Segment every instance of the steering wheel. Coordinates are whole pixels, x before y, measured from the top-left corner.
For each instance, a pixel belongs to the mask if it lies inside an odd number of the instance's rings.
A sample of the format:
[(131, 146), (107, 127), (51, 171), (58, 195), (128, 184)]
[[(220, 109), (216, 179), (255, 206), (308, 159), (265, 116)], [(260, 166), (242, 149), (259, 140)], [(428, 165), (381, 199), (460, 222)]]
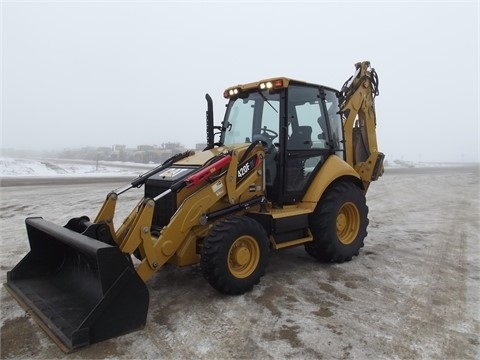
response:
[(273, 143), (273, 140), (278, 137), (278, 133), (273, 130), (269, 129), (265, 126), (262, 129), (262, 130), (261, 134), (256, 134), (253, 136), (253, 140), (256, 141), (262, 141), (266, 143), (268, 147), (271, 147)]
[(270, 142), (273, 142), (274, 139), (278, 137), (278, 133), (273, 130), (269, 129), (265, 126), (264, 126), (262, 130), (263, 130), (262, 135), (266, 136)]

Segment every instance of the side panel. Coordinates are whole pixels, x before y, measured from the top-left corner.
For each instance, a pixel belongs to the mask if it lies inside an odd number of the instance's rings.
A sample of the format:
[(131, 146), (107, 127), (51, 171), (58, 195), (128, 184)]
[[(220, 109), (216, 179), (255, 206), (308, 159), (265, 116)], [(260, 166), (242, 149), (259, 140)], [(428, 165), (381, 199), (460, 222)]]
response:
[(333, 155), (327, 159), (322, 167), (313, 180), (299, 205), (300, 208), (308, 209), (312, 211), (315, 209), (316, 205), (326, 188), (335, 180), (341, 177), (346, 176), (353, 177), (361, 183), (358, 173), (348, 164), (337, 156)]

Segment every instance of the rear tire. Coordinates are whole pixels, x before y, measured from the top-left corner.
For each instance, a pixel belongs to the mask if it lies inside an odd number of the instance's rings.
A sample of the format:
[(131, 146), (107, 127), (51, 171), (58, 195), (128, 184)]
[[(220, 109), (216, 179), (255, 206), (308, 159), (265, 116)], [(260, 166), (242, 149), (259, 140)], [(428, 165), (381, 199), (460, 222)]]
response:
[(259, 283), (260, 278), (264, 275), (268, 260), (268, 238), (264, 229), (257, 221), (245, 216), (233, 216), (218, 221), (211, 229), (204, 241), (201, 253), (201, 266), (204, 277), (216, 290), (226, 294), (242, 294), (252, 289), (254, 285)]
[(334, 184), (326, 190), (319, 202), (314, 212), (310, 215), (309, 222), (313, 237), (313, 241), (305, 244), (305, 248), (308, 254), (321, 261), (341, 263), (345, 261), (350, 261), (352, 257), (358, 255), (359, 251), (364, 245), (364, 240), (367, 235), (368, 217), (368, 208), (363, 190), (351, 182), (343, 181)]

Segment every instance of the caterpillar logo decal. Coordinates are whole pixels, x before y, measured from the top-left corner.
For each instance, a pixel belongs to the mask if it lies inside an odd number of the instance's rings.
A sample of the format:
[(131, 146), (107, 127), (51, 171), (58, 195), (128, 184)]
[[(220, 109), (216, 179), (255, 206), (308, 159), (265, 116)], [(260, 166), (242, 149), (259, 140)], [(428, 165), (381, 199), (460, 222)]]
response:
[(243, 180), (243, 178), (255, 169), (259, 162), (259, 158), (256, 154), (244, 162), (239, 165), (237, 172), (237, 183)]

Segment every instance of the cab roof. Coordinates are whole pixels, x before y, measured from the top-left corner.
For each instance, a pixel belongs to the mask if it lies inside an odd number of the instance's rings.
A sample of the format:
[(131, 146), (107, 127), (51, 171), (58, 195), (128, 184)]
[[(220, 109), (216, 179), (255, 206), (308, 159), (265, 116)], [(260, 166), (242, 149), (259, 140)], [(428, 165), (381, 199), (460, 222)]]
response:
[(271, 89), (276, 89), (287, 88), (291, 83), (307, 85), (315, 86), (319, 86), (337, 91), (329, 87), (324, 86), (290, 78), (284, 77), (275, 77), (253, 82), (244, 84), (240, 84), (233, 86), (227, 88), (224, 92), (224, 97), (227, 98), (234, 96), (242, 92), (246, 91), (250, 91), (256, 89), (262, 90)]

